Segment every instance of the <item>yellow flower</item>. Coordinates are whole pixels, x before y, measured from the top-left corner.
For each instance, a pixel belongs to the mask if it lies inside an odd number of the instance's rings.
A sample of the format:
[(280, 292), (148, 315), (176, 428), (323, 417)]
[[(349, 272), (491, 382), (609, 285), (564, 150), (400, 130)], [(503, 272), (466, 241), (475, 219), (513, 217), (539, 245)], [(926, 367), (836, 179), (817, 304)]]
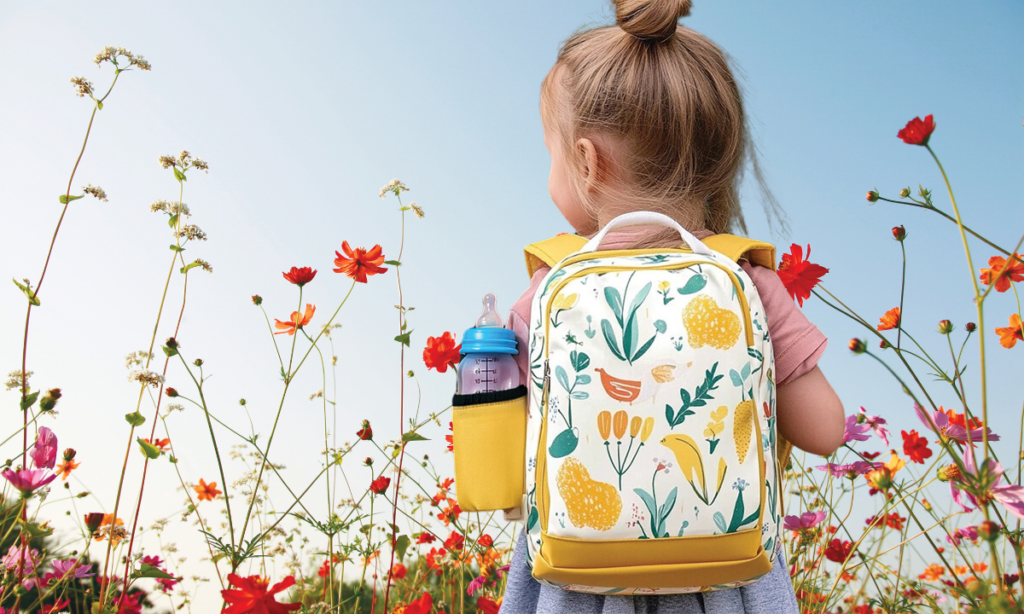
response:
[(654, 426), (654, 420), (651, 416), (644, 419), (641, 432), (641, 443), (645, 442), (649, 438), (652, 433)]
[(664, 293), (665, 292), (669, 289), (670, 285), (671, 284), (667, 281), (663, 281), (659, 283), (658, 287), (660, 291)]
[(602, 439), (606, 441), (609, 439), (611, 428), (611, 411), (601, 411), (597, 418), (599, 431)]
[(883, 465), (889, 469), (891, 475), (894, 476), (898, 471), (906, 466), (906, 461), (900, 458), (896, 453), (892, 453), (890, 459)]
[(639, 433), (641, 429), (642, 419), (638, 416), (634, 416), (630, 422), (630, 437), (636, 437)]
[(560, 311), (570, 309), (575, 306), (578, 299), (578, 294), (574, 293), (567, 295), (560, 295), (556, 296), (552, 304), (552, 311)]

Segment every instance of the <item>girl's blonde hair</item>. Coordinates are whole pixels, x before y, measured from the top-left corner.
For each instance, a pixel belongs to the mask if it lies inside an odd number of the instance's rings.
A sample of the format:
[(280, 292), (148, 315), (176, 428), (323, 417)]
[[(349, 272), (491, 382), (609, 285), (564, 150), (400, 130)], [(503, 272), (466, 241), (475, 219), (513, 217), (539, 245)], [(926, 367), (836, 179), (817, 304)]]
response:
[[(756, 177), (764, 186), (750, 145), (740, 90), (722, 51), (707, 38), (677, 23), (690, 12), (691, 0), (614, 0), (617, 24), (578, 32), (563, 43), (555, 63), (543, 82), (541, 92), (542, 119), (558, 138), (570, 170), (585, 168), (584, 154), (576, 144), (578, 138), (599, 136), (614, 141), (614, 158), (627, 186), (600, 180), (599, 187), (625, 210), (642, 209), (660, 211), (686, 224), (700, 224), (717, 234), (735, 228), (746, 230), (737, 194), (745, 157), (750, 154)], [(570, 172), (570, 185), (588, 213), (598, 221), (598, 213), (584, 186), (583, 173)], [(766, 191), (770, 205), (778, 217), (777, 206)]]

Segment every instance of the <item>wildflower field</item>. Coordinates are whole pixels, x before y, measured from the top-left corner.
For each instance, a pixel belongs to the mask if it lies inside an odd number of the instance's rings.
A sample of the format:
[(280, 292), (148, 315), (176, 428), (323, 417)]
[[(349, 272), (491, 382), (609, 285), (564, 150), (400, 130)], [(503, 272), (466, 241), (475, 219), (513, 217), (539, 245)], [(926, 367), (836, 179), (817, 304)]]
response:
[[(458, 330), (416, 331), (416, 312), (402, 292), (407, 236), (428, 211), (409, 199), (409, 185), (384, 180), (373, 215), (392, 215), (401, 239), (385, 246), (340, 235), (317, 262), (282, 263), (277, 284), (251, 296), (236, 324), (264, 337), (277, 388), (276, 398), (245, 399), (243, 389), (230, 409), (210, 400), (217, 369), (202, 358), (219, 339), (192, 337), (186, 322), (211, 308), (189, 297), (214, 269), (204, 257), (203, 209), (185, 203), (202, 195), (204, 177), (218, 166), (188, 151), (152, 157), (166, 178), (150, 208), (153, 223), (167, 229), (160, 295), (152, 297), (152, 328), (136, 332), (146, 346), (126, 349), (127, 383), (120, 373), (101, 385), (131, 388), (133, 405), (107, 407), (92, 419), (103, 423), (105, 453), (118, 459), (120, 474), (93, 475), (76, 430), (62, 428), (62, 400), (77, 393), (61, 387), (62, 373), (37, 370), (33, 342), (42, 335), (33, 316), (48, 307), (48, 271), (61, 265), (53, 249), (107, 193), (77, 175), (107, 101), (138, 79), (153, 78), (148, 60), (123, 48), (107, 47), (95, 57), (101, 77), (71, 79), (73, 91), (91, 110), (77, 157), (68, 161), (68, 180), (54, 199), (60, 215), (53, 229), (27, 229), (32, 241), (49, 243), (44, 260), (15, 263), (26, 274), (9, 287), (25, 308), (14, 320), (23, 329), (20, 364), (6, 367), (0, 503), (0, 612), (110, 613), (191, 611), (388, 613), (421, 614), (499, 611), (513, 545), (522, 526), (495, 514), (463, 513), (451, 469), (450, 398), (423, 394), (421, 379), (440, 378), (451, 384), (459, 357)], [(785, 471), (786, 557), (802, 609), (811, 613), (1020, 612), (1024, 494), (1021, 479), (1024, 414), (1019, 381), (986, 377), (986, 361), (1020, 365), (1024, 336), (1018, 286), (1024, 279), (1021, 243), (998, 244), (958, 201), (940, 161), (935, 119), (930, 115), (893, 128), (909, 156), (929, 156), (936, 168), (916, 189), (868, 192), (867, 201), (877, 206), (912, 208), (947, 221), (959, 240), (940, 249), (963, 252), (964, 263), (949, 276), (969, 276), (974, 290), (967, 322), (904, 320), (904, 290), (891, 294), (891, 308), (882, 313), (861, 313), (858, 296), (844, 296), (843, 283), (859, 274), (816, 262), (806, 241), (779, 250), (778, 275), (799, 305), (813, 300), (846, 316), (846, 329), (825, 331), (834, 339), (846, 337), (867, 379), (894, 378), (904, 390), (883, 409), (849, 407), (843, 446), (827, 460), (795, 451)], [(353, 408), (338, 387), (339, 355), (359, 353), (340, 334), (351, 302), (381, 292), (394, 304), (393, 327), (379, 338), (393, 347), (393, 363), (375, 366), (393, 380), (398, 403)], [(201, 441), (213, 461), (200, 472), (178, 460), (176, 443)], [(1019, 404), (997, 410), (1020, 421), (1018, 433), (990, 427), (996, 393)], [(928, 252), (905, 227), (891, 229), (905, 262)], [(105, 343), (94, 327), (68, 346), (78, 360), (89, 360), (89, 345)], [(83, 321), (118, 318), (96, 297), (81, 303)], [(299, 476), (285, 467), (297, 453), (316, 460), (319, 470)], [(916, 429), (890, 429), (894, 412), (915, 417)], [(202, 556), (185, 561), (183, 544), (165, 539), (172, 532)], [(360, 427), (338, 432), (338, 415), (343, 413)], [(300, 448), (279, 443), (288, 433), (302, 432)], [(114, 498), (93, 497), (91, 486), (103, 482)], [(417, 296), (417, 308), (442, 299)], [(298, 416), (289, 410), (300, 400), (306, 409)], [(381, 428), (385, 414), (399, 430)], [(97, 297), (115, 290), (96, 284)], [(270, 413), (250, 413), (256, 403)]]

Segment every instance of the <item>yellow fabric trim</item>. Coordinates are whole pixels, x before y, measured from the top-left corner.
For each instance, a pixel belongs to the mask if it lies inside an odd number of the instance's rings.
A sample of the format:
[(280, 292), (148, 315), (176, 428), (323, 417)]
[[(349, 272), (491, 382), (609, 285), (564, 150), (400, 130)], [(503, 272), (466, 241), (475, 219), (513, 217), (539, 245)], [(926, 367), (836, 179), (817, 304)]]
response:
[(531, 279), (535, 272), (543, 266), (552, 266), (567, 256), (581, 249), (587, 242), (586, 238), (571, 234), (561, 234), (546, 240), (528, 245), (524, 250), (528, 273)]
[(640, 565), (670, 565), (702, 563), (708, 561), (741, 561), (756, 555), (761, 547), (760, 523), (757, 528), (720, 535), (674, 537), (642, 540), (638, 539), (586, 540), (543, 534), (540, 554), (554, 567), (574, 568), (630, 567)]
[(461, 508), (466, 511), (488, 511), (512, 508), (520, 505), (525, 487), (525, 462), (527, 407), (527, 395), (507, 401), (453, 408), (453, 442), (457, 499)]
[(701, 241), (710, 248), (726, 256), (735, 262), (743, 257), (753, 264), (774, 270), (776, 266), (775, 259), (775, 247), (771, 244), (729, 234), (718, 234), (706, 238)]
[(534, 559), (532, 574), (535, 578), (562, 584), (577, 584), (590, 586), (614, 588), (658, 588), (707, 587), (754, 578), (768, 573), (771, 569), (771, 563), (763, 549), (759, 549), (755, 556), (746, 560), (664, 565), (645, 565), (579, 569), (552, 566), (541, 554)]

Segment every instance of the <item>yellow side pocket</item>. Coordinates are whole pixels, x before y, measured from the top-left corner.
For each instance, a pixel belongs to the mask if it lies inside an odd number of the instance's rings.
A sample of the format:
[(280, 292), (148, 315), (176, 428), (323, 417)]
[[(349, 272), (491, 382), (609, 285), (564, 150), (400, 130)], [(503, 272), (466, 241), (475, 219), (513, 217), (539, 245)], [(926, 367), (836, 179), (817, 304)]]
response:
[(525, 446), (527, 415), (527, 399), (525, 385), (511, 391), (474, 395), (456, 396), (453, 409), (453, 448), (455, 459), (455, 485), (459, 506), (466, 511), (490, 511), (519, 507), (524, 492)]

